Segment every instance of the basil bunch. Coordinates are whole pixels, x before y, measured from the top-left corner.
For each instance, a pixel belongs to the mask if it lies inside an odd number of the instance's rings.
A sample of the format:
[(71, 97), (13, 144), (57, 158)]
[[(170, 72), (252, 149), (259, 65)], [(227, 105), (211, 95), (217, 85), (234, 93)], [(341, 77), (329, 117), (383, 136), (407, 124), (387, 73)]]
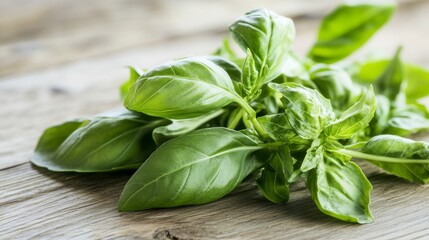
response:
[(220, 198), (232, 191), (249, 175), (255, 174), (258, 188), (268, 200), (276, 203), (289, 201), (289, 185), (304, 179), (316, 206), (325, 214), (349, 222), (368, 223), (373, 221), (369, 206), (372, 186), (357, 164), (351, 161), (352, 157), (364, 159), (390, 173), (407, 180), (424, 184), (429, 182), (429, 143), (414, 141), (402, 137), (429, 129), (429, 111), (417, 101), (429, 94), (429, 73), (426, 69), (400, 61), (400, 48), (392, 59), (386, 59), (336, 64), (362, 46), (393, 14), (395, 6), (383, 4), (368, 4), (348, 5), (344, 4), (323, 19), (317, 41), (304, 59), (291, 50), (295, 29), (292, 20), (265, 9), (254, 10), (237, 19), (229, 28), (233, 38), (245, 54), (237, 56), (227, 41), (211, 56), (185, 58), (168, 62), (147, 71), (130, 67), (130, 79), (120, 87), (126, 109), (86, 119), (73, 120), (47, 129), (41, 137), (32, 160), (34, 164), (55, 171), (95, 172), (138, 168), (125, 187), (119, 201), (119, 211), (125, 211), (182, 206), (208, 203)]

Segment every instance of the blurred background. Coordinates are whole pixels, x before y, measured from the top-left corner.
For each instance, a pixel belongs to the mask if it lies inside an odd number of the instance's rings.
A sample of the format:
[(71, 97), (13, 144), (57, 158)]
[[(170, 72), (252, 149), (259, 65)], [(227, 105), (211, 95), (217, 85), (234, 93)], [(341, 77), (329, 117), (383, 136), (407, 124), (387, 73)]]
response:
[[(220, 35), (217, 38), (220, 44), (222, 38), (227, 35), (227, 25), (243, 13), (255, 8), (265, 7), (287, 16), (293, 17), (297, 25), (297, 38), (295, 49), (304, 53), (315, 37), (317, 27), (321, 17), (341, 2), (337, 0), (270, 0), (266, 1), (248, 0), (220, 0), (216, 1), (204, 0), (96, 0), (89, 1), (74, 0), (0, 0), (0, 78), (8, 75), (21, 74), (76, 60), (103, 55), (128, 49), (139, 48), (168, 41), (204, 35)], [(387, 44), (377, 45), (376, 49), (386, 49), (390, 54), (399, 43), (405, 45), (405, 56), (417, 61), (423, 61), (423, 59), (413, 59), (413, 47), (408, 51), (406, 46), (416, 44), (418, 38), (426, 39), (429, 35), (429, 0), (399, 0), (400, 8), (390, 25), (385, 28), (387, 33), (380, 33), (376, 35), (387, 34), (393, 38)], [(190, 49), (189, 54), (195, 53)], [(219, 44), (214, 44), (213, 49)], [(127, 64), (139, 64), (131, 62)]]

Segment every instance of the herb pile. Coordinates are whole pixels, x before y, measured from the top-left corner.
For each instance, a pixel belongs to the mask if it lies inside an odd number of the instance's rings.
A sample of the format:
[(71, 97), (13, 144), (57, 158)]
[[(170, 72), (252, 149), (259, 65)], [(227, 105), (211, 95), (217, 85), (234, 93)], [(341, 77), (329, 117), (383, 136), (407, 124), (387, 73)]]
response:
[(130, 78), (120, 89), (125, 108), (90, 118), (73, 120), (47, 129), (40, 138), (32, 160), (35, 165), (54, 171), (97, 172), (131, 169), (138, 169), (126, 185), (119, 200), (119, 211), (126, 211), (173, 207), (208, 203), (223, 197), (234, 189), (249, 175), (256, 176), (257, 186), (265, 198), (275, 203), (287, 202), (289, 198), (289, 185), (304, 179), (316, 206), (325, 214), (348, 222), (367, 223), (374, 221), (369, 208), (371, 184), (352, 158), (364, 159), (389, 173), (410, 181), (424, 184), (429, 182), (429, 143), (403, 138), (411, 134), (429, 130), (429, 111), (417, 100), (429, 94), (429, 72), (424, 68), (400, 61), (400, 47), (391, 59), (368, 59), (361, 61), (341, 61), (359, 48), (388, 21), (395, 9), (394, 5), (368, 4), (346, 5), (340, 6), (323, 19), (316, 41), (306, 57), (300, 57), (290, 49), (296, 35), (293, 21), (265, 9), (258, 9), (247, 13), (229, 26), (232, 37), (245, 54), (237, 55), (227, 41), (211, 56), (185, 58), (168, 62), (147, 71), (130, 67)]

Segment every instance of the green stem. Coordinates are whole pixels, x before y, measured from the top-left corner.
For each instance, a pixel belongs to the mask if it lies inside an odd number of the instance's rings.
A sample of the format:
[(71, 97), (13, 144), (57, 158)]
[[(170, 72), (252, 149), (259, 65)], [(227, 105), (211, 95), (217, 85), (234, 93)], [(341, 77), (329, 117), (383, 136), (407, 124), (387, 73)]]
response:
[(237, 97), (237, 103), (239, 103), (243, 108), (246, 112), (248, 116), (248, 118), (252, 124), (254, 129), (263, 139), (268, 139), (269, 137), (268, 133), (262, 128), (256, 118), (256, 113), (254, 110), (243, 98), (239, 97), (238, 99)]
[(243, 108), (241, 108), (238, 113), (234, 116), (233, 120), (231, 121), (227, 127), (227, 128), (234, 129), (235, 129), (235, 128), (239, 122), (242, 117), (244, 112)]
[(341, 149), (336, 151), (340, 153), (352, 157), (371, 161), (386, 162), (393, 163), (410, 164), (414, 163), (423, 164), (429, 164), (429, 159), (413, 159), (395, 158), (383, 156), (373, 155), (351, 150), (343, 149)]

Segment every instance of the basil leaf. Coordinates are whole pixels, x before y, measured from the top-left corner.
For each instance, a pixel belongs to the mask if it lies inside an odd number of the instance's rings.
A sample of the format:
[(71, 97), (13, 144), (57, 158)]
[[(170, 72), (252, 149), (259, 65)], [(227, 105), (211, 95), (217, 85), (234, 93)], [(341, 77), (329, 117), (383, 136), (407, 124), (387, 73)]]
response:
[(124, 82), (120, 87), (120, 93), (121, 99), (125, 99), (125, 98), (131, 87), (143, 73), (143, 71), (137, 68), (129, 66), (129, 72), (130, 76), (128, 80), (129, 81)]
[(155, 128), (152, 133), (152, 136), (155, 142), (158, 146), (167, 141), (190, 132), (198, 128), (210, 120), (219, 116), (226, 111), (222, 110), (224, 109), (220, 109), (205, 115), (194, 118), (188, 119), (172, 120), (172, 123), (168, 125)]
[(124, 111), (123, 112), (86, 119), (70, 121), (47, 129), (40, 138), (32, 158), (32, 163), (40, 167), (47, 168), (52, 171), (98, 172), (126, 169), (137, 169), (155, 149), (155, 145), (150, 136), (151, 131), (156, 127), (164, 124), (168, 124), (169, 120), (157, 119), (152, 119), (141, 114)]
[(333, 63), (345, 58), (359, 48), (379, 30), (391, 17), (395, 9), (395, 5), (376, 3), (366, 3), (364, 4), (345, 4), (341, 5), (323, 19), (318, 34), (317, 41), (310, 50), (308, 56), (316, 62)]
[(376, 89), (380, 93), (386, 96), (390, 101), (396, 101), (403, 87), (404, 79), (403, 73), (402, 64), (400, 60), (400, 55), (401, 47), (396, 51), (395, 55), (386, 68), (376, 81), (375, 86), (376, 84)]
[(243, 104), (244, 100), (235, 92), (231, 79), (223, 69), (212, 62), (202, 58), (195, 57), (178, 60), (166, 63), (144, 74), (132, 87), (123, 104), (129, 109), (147, 114), (153, 116), (175, 119), (181, 119), (197, 117), (218, 109), (234, 101), (239, 102)]
[[(365, 159), (392, 174), (413, 182), (423, 183), (421, 184), (429, 183), (429, 164), (425, 163), (418, 163), (419, 160), (425, 160), (429, 159), (429, 144), (424, 142), (412, 140), (392, 135), (380, 135), (373, 138), (362, 148), (361, 152), (374, 156), (359, 156), (359, 158)], [(397, 159), (398, 163), (384, 161), (382, 160), (393, 160)], [(387, 159), (381, 159), (377, 162), (378, 156), (387, 157)], [(411, 159), (409, 161), (413, 161), (417, 163), (407, 163), (407, 159)]]
[(259, 9), (247, 13), (228, 27), (234, 39), (245, 53), (249, 48), (252, 53), (254, 58), (256, 67), (259, 73), (263, 83), (269, 82), (280, 74), (284, 66), (285, 60), (289, 53), (288, 52), (295, 37), (295, 28), (291, 19), (280, 16), (273, 12), (266, 9)]
[(371, 86), (366, 92), (361, 94), (361, 96), (357, 102), (351, 107), (342, 114), (340, 118), (335, 121), (327, 126), (323, 131), (326, 136), (330, 136), (334, 137), (338, 139), (347, 139), (351, 138), (354, 134), (363, 129), (366, 128), (373, 117), (376, 110), (376, 98), (374, 94)]
[[(416, 65), (409, 63), (403, 63), (403, 72), (402, 73), (407, 82), (405, 92), (407, 100), (415, 100), (429, 95), (429, 70), (421, 66)], [(370, 60), (360, 65), (356, 75), (355, 79), (363, 83), (374, 83), (387, 67), (391, 61), (387, 59), (377, 59), (375, 60)]]
[(243, 72), (241, 81), (243, 85), (243, 90), (245, 95), (252, 99), (254, 94), (259, 90), (260, 82), (259, 73), (255, 65), (255, 61), (253, 57), (252, 53), (248, 48), (247, 53), (247, 55), (243, 65)]
[(318, 91), (304, 87), (301, 85), (295, 83), (281, 84), (270, 83), (269, 87), (283, 94), (282, 100), (284, 105), (286, 118), (289, 124), (299, 136), (305, 139), (312, 139), (316, 138), (325, 126), (335, 119), (335, 115), (333, 111), (329, 100), (323, 97)]
[(350, 158), (346, 156), (329, 152), (325, 152), (323, 160), (318, 164), (316, 168), (310, 171), (307, 178), (307, 183), (311, 196), (313, 200), (321, 211), (328, 215), (344, 221), (362, 223), (369, 223), (373, 221), (369, 208), (370, 198), (370, 193), (372, 186), (357, 164), (349, 161)]
[(371, 135), (377, 135), (382, 133), (386, 127), (386, 125), (388, 122), (390, 118), (390, 114), (391, 104), (390, 100), (385, 96), (383, 95), (377, 95), (376, 98), (377, 105), (374, 117), (369, 124), (371, 132)]
[(294, 162), (290, 154), (290, 149), (286, 146), (282, 146), (275, 152), (271, 156), (269, 160), (266, 164), (261, 174), (261, 177), (257, 179), (257, 184), (259, 189), (268, 200), (275, 203), (287, 202), (289, 199), (289, 185), (288, 181), (293, 172), (293, 164)]
[(425, 115), (425, 113), (420, 111), (419, 109), (415, 108), (410, 104), (407, 109), (402, 109), (398, 111), (395, 111), (391, 117), (387, 122), (383, 130), (383, 134), (391, 134), (401, 136), (405, 136), (416, 133), (424, 131), (429, 130), (429, 119)]
[(239, 67), (233, 62), (224, 58), (216, 56), (205, 56), (204, 58), (214, 63), (220, 67), (227, 72), (231, 79), (232, 80), (236, 82), (242, 81), (241, 80), (241, 71)]
[(353, 83), (352, 79), (350, 77), (347, 72), (340, 68), (333, 66), (326, 65), (322, 64), (315, 64), (310, 70), (310, 78), (315, 84), (320, 93), (326, 98), (332, 100), (331, 102), (332, 106), (337, 114), (341, 113), (353, 105), (360, 96), (362, 92), (361, 87)]
[(290, 144), (305, 145), (309, 145), (311, 142), (308, 140), (301, 138), (293, 129), (289, 124), (287, 117), (284, 113), (282, 114), (267, 115), (260, 117), (257, 119), (261, 125), (266, 131), (271, 138), (275, 141), (280, 142), (284, 142)]
[(157, 149), (129, 180), (124, 189), (119, 202), (119, 210), (123, 211), (134, 210), (142, 210), (151, 208), (170, 207), (201, 204), (211, 202), (227, 194), (240, 184), (243, 179), (258, 168), (262, 167), (265, 161), (260, 161), (255, 152), (263, 148), (248, 137), (240, 132), (224, 128), (211, 128), (194, 131), (189, 134), (170, 140)]
[(302, 172), (306, 172), (310, 170), (315, 168), (318, 164), (318, 163), (322, 161), (324, 156), (324, 150), (321, 142), (320, 139), (315, 139), (312, 144), (310, 148), (307, 151), (304, 159), (300, 168), (301, 173)]

